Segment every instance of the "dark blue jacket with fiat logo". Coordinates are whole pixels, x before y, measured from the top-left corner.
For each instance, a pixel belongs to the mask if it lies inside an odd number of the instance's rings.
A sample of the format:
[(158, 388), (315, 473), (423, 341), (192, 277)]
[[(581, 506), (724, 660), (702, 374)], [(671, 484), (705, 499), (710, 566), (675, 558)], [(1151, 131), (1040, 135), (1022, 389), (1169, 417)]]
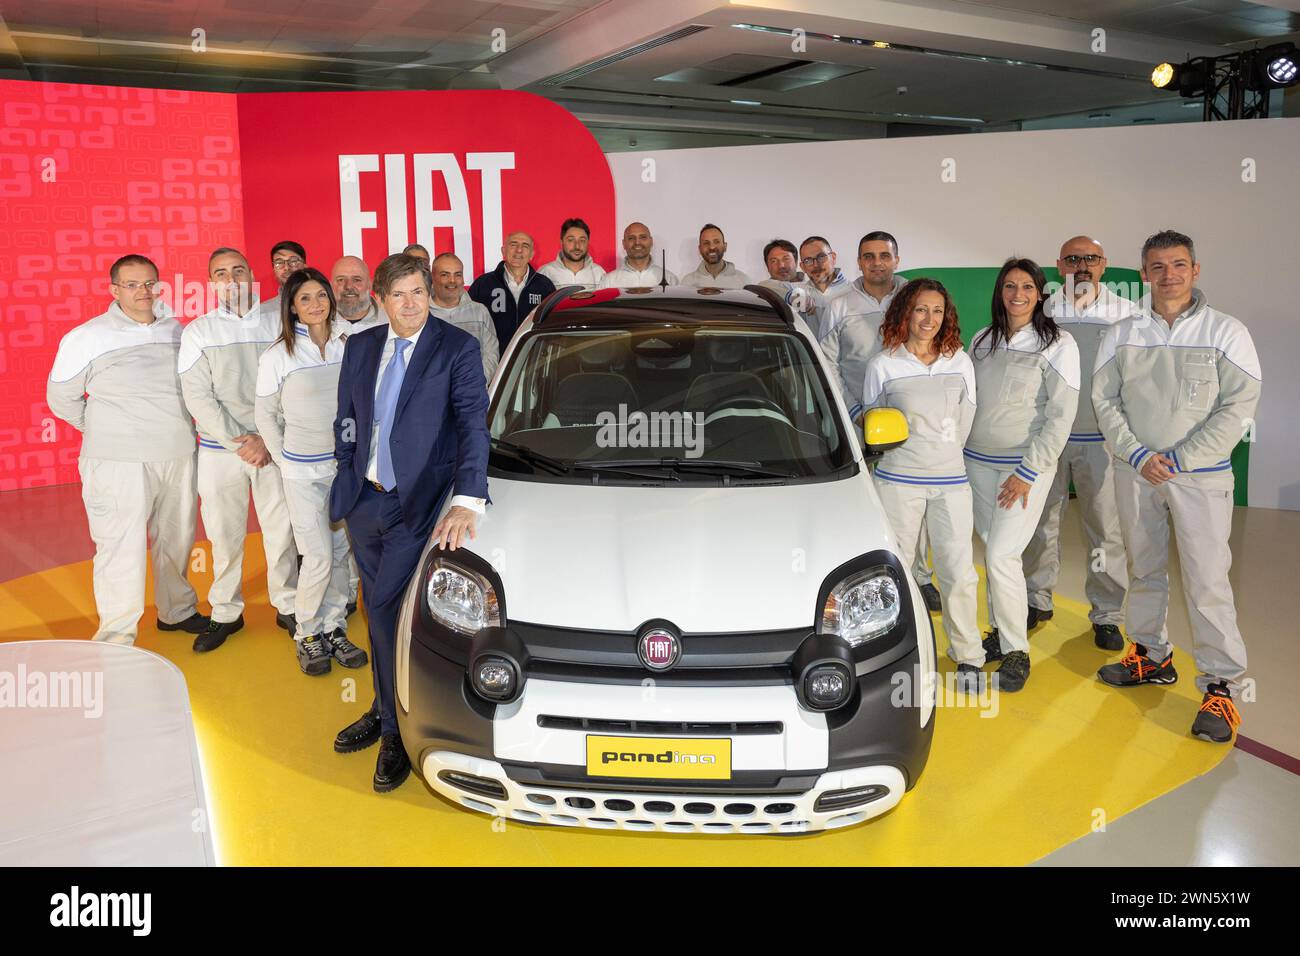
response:
[(505, 264), (502, 260), (495, 269), (480, 276), (471, 285), (468, 291), (471, 298), (486, 307), (494, 324), (500, 353), (504, 354), (507, 345), (520, 324), (545, 297), (555, 291), (555, 286), (548, 278), (536, 272), (530, 265), (517, 303), (507, 284)]

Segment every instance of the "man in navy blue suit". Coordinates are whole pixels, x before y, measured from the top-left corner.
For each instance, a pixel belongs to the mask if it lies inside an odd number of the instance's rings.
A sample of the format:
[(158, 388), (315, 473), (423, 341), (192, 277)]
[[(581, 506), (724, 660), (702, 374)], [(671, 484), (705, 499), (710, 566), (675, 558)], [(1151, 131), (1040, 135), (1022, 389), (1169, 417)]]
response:
[[(394, 696), (395, 632), (400, 603), (432, 529), (436, 547), (454, 550), (474, 537), (476, 516), (483, 514), (487, 497), (488, 430), (486, 420), (488, 402), (479, 345), (472, 336), (430, 315), (431, 279), (428, 263), (401, 253), (386, 258), (375, 272), (374, 285), (390, 322), (349, 337), (340, 372), (335, 437), (338, 468), (331, 491), (330, 519), (345, 520), (361, 575), (368, 621), (375, 700), (368, 712), (336, 736), (335, 750), (348, 753), (382, 741), (373, 781), (376, 792), (387, 792), (401, 785), (411, 770), (398, 730)], [(433, 525), (447, 494), (452, 495), (449, 510)]]

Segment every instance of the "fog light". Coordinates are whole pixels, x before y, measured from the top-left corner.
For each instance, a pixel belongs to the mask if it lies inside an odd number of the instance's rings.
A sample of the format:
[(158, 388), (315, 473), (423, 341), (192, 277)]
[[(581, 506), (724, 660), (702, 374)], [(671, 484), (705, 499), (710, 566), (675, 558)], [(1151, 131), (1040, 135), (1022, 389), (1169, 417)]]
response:
[(516, 687), (517, 677), (513, 664), (501, 657), (483, 657), (476, 662), (473, 672), (473, 685), (478, 694), (488, 700), (497, 701), (511, 697)]
[(839, 707), (848, 701), (852, 687), (846, 667), (839, 664), (818, 665), (809, 670), (804, 679), (804, 695), (810, 707), (819, 710), (831, 710)]

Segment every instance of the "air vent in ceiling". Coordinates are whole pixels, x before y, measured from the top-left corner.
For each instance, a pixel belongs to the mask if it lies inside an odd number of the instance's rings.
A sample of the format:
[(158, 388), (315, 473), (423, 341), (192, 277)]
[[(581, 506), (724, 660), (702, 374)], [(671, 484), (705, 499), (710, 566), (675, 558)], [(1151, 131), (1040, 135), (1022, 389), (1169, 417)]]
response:
[(550, 86), (562, 86), (623, 60), (708, 29), (708, 26), (692, 24), (593, 61), (568, 72), (550, 77), (544, 80), (541, 85)]
[(782, 92), (808, 87), (868, 71), (866, 67), (801, 59), (789, 59), (745, 54), (725, 56), (702, 64), (656, 77), (658, 81), (679, 82)]

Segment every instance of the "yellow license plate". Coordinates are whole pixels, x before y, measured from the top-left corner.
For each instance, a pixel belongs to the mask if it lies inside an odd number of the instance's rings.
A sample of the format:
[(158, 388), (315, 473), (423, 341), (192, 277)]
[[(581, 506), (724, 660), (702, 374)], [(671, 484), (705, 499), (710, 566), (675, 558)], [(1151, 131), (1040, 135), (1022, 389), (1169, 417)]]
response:
[(706, 780), (726, 780), (731, 778), (731, 742), (729, 738), (714, 739), (692, 738), (659, 738), (587, 735), (587, 772), (588, 776), (639, 778), (656, 778)]

